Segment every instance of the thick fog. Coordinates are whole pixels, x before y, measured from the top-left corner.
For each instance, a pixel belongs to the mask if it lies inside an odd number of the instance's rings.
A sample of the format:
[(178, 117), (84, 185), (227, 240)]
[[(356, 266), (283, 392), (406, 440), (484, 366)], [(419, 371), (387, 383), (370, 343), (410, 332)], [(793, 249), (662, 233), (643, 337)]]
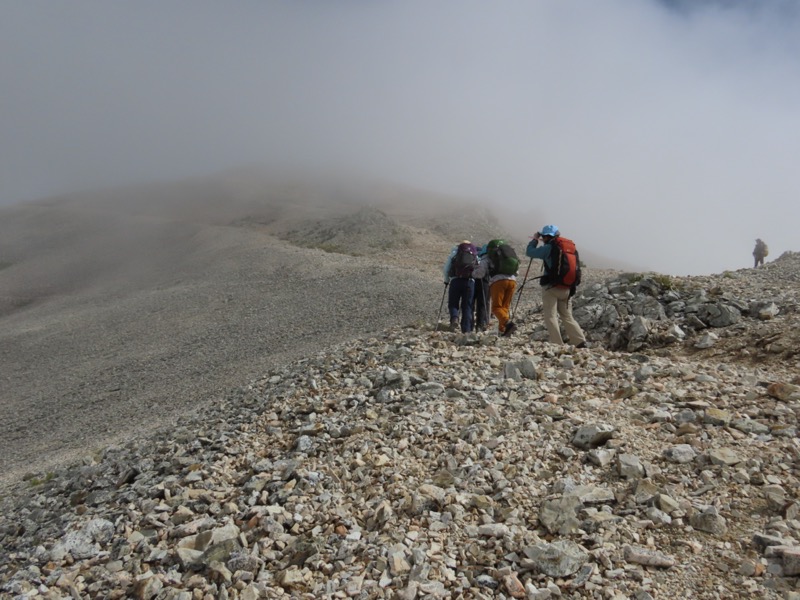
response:
[(355, 0), (227, 3), (196, 0), (167, 2), (60, 2), (1, 0), (0, 5), (0, 205), (90, 187), (189, 177), (245, 165), (341, 170), (486, 200), (518, 233), (531, 233), (546, 222), (595, 252), (672, 274), (711, 273), (748, 266), (755, 237), (768, 241), (773, 259), (784, 250), (800, 250), (800, 171), (795, 164), (800, 153), (800, 11), (792, 1), (616, 0), (593, 2), (573, 0), (360, 2)]

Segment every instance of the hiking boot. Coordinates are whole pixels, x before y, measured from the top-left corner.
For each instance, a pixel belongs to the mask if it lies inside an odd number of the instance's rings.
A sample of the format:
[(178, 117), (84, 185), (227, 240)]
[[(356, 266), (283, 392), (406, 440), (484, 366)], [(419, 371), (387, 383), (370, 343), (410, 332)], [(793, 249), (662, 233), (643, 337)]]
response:
[(588, 348), (587, 342), (585, 341), (580, 343), (575, 346), (577, 349), (581, 349)]
[(506, 325), (503, 333), (503, 337), (509, 337), (516, 331), (517, 327), (514, 323), (509, 321)]
[(451, 318), (450, 323), (450, 330), (453, 331), (457, 331), (459, 328), (459, 323), (458, 318)]

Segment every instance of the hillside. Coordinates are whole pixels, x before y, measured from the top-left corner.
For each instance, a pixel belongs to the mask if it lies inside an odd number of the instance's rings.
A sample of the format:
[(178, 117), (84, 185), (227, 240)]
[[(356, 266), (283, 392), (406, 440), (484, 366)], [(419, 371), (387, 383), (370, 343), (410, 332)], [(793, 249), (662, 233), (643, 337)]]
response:
[[(158, 424), (180, 418), (273, 366), (341, 341), (361, 337), (390, 326), (432, 318), (441, 296), (440, 267), (453, 242), (464, 237), (464, 227), (486, 239), (499, 229), (482, 211), (453, 199), (395, 187), (355, 186), (352, 190), (327, 182), (266, 182), (238, 174), (181, 183), (155, 184), (47, 199), (0, 211), (0, 396), (0, 484), (16, 480), (27, 471), (40, 470), (152, 430)], [(451, 206), (458, 206), (465, 223), (453, 222)]]
[[(524, 334), (512, 338), (439, 332), (424, 324), (388, 329), (272, 369), (191, 417), (140, 442), (108, 447), (71, 468), (33, 476), (5, 500), (0, 521), (0, 589), (13, 596), (100, 598), (279, 597), (429, 598), (794, 598), (800, 567), (798, 410), (800, 406), (797, 347), (800, 254), (786, 254), (762, 269), (698, 278), (666, 279), (626, 274), (591, 284), (575, 304), (604, 307), (583, 314), (594, 347), (578, 350), (537, 341), (536, 302), (526, 308)], [(587, 321), (586, 314), (610, 314), (613, 307), (618, 319)], [(636, 346), (615, 351), (603, 346), (623, 342)], [(768, 344), (760, 331), (773, 330)]]
[(371, 197), (277, 184), (271, 191), (239, 181), (216, 188), (188, 187), (188, 195), (208, 194), (199, 206), (170, 185), (138, 204), (129, 203), (142, 189), (45, 201), (5, 210), (0, 221), (0, 284), (6, 292), (0, 319), (0, 354), (3, 363), (0, 451), (4, 493), (0, 510), (0, 594), (12, 598), (486, 598), (795, 598), (800, 567), (800, 449), (797, 438), (800, 385), (800, 253), (786, 253), (763, 267), (700, 277), (678, 277), (587, 269), (574, 309), (591, 343), (587, 350), (553, 346), (544, 341), (536, 284), (525, 288), (518, 310), (519, 333), (512, 338), (439, 332), (433, 325), (441, 297), (440, 262), (462, 229), (478, 241), (500, 233), (494, 220), (479, 207), (457, 204), (467, 223), (453, 223), (451, 200), (411, 195), (404, 206), (395, 187)]

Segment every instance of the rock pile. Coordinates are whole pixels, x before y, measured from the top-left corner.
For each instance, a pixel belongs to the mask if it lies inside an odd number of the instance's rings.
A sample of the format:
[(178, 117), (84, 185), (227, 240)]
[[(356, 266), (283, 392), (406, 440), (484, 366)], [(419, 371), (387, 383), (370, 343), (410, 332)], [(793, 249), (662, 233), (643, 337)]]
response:
[[(574, 315), (590, 338), (610, 349), (632, 352), (676, 345), (702, 350), (718, 345), (721, 338), (736, 338), (736, 350), (767, 346), (769, 354), (788, 360), (800, 353), (800, 339), (785, 330), (778, 316), (796, 317), (800, 311), (798, 292), (800, 285), (800, 253), (787, 252), (777, 260), (758, 270), (749, 269), (726, 273), (715, 278), (703, 277), (674, 277), (652, 274), (624, 274), (613, 279), (588, 285), (574, 298)], [(541, 324), (533, 333), (534, 340), (547, 340), (546, 330)], [(757, 333), (757, 340), (741, 335)]]
[[(10, 598), (254, 599), (259, 598), (581, 598), (645, 600), (651, 598), (800, 598), (800, 529), (798, 416), (800, 389), (797, 368), (780, 352), (774, 362), (757, 366), (736, 360), (738, 349), (720, 361), (646, 350), (659, 343), (649, 337), (633, 352), (555, 346), (523, 336), (463, 335), (410, 327), (394, 329), (279, 368), (231, 394), (217, 406), (147, 440), (110, 448), (64, 471), (30, 477), (25, 487), (4, 499), (0, 519), (0, 592)], [(659, 303), (666, 316), (703, 321), (714, 312), (687, 290), (664, 305), (643, 281), (626, 283)], [(707, 285), (705, 295), (720, 306), (748, 306), (737, 323), (716, 330), (749, 333), (765, 323), (751, 313), (748, 293), (728, 297)], [(601, 299), (618, 309), (633, 292), (613, 281), (584, 295), (581, 311)], [(765, 297), (780, 309), (772, 320), (786, 328), (800, 292), (797, 286)], [(608, 339), (638, 317), (662, 323), (655, 303), (645, 298), (646, 314), (622, 314)], [(700, 334), (687, 324), (687, 339)]]

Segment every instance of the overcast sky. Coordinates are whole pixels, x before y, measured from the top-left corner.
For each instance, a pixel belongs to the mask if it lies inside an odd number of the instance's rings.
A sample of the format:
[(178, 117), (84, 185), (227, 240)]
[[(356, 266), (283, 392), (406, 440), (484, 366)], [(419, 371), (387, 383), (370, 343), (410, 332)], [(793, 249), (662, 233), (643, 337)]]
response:
[(436, 190), (485, 198), (511, 219), (521, 212), (539, 211), (544, 222), (525, 224), (530, 233), (550, 221), (580, 245), (666, 273), (701, 274), (748, 266), (755, 237), (767, 240), (773, 258), (786, 250), (800, 251), (800, 167), (800, 9), (790, 0), (527, 0), (496, 2), (386, 0), (120, 2), (0, 0), (0, 205), (100, 185), (189, 177), (250, 164), (344, 169)]

